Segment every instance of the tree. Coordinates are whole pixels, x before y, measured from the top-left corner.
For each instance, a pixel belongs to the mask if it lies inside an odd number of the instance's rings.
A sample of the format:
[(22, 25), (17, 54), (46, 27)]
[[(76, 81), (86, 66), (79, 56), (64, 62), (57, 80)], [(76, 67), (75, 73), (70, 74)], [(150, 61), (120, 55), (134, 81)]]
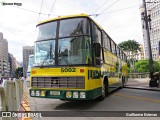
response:
[[(118, 44), (120, 48), (127, 53), (127, 55), (130, 57), (129, 59), (133, 58), (134, 53), (136, 53), (142, 49), (140, 49), (140, 44), (136, 41), (135, 40), (128, 40), (128, 41), (124, 41)], [(130, 55), (131, 52), (131, 55)], [(131, 56), (131, 57), (130, 57)]]
[(15, 76), (16, 78), (23, 77), (23, 67), (19, 67), (16, 69)]
[[(135, 63), (135, 67), (138, 72), (149, 72), (149, 61), (147, 60), (139, 60), (139, 61)], [(158, 72), (159, 70), (159, 63), (156, 61), (154, 61), (154, 72)]]
[(128, 58), (128, 66), (132, 68), (130, 70), (136, 71), (134, 69), (134, 64), (136, 60), (134, 57), (135, 53), (136, 53), (141, 50), (140, 47), (140, 45), (137, 41), (133, 40), (127, 40), (129, 41), (124, 41), (118, 44), (121, 49), (127, 54)]

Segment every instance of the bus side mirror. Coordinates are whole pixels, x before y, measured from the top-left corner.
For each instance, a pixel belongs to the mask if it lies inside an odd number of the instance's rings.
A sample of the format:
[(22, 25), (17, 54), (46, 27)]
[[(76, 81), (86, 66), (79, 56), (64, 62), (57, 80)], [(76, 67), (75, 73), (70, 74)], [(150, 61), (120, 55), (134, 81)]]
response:
[(94, 53), (95, 51), (95, 57), (98, 57), (99, 59), (100, 55), (101, 49), (100, 43), (93, 43)]

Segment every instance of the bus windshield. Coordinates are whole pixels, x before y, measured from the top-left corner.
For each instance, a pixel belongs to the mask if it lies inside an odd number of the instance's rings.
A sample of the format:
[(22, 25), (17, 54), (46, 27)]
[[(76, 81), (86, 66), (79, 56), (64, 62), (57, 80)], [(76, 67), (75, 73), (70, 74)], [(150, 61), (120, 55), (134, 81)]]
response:
[[(60, 22), (58, 25), (56, 21), (42, 24), (37, 27), (38, 31), (37, 36), (37, 42), (35, 42), (35, 65), (39, 66), (44, 65), (42, 66), (55, 65), (87, 65), (92, 64), (92, 54), (91, 41), (89, 23), (87, 18), (74, 18), (70, 19), (65, 19), (58, 21)], [(57, 24), (58, 26), (59, 24), (58, 29), (56, 34)], [(54, 36), (58, 35), (57, 36), (57, 37)]]
[(27, 72), (30, 72), (32, 67), (33, 67), (34, 61), (34, 55), (30, 55), (29, 58), (28, 63), (28, 67)]

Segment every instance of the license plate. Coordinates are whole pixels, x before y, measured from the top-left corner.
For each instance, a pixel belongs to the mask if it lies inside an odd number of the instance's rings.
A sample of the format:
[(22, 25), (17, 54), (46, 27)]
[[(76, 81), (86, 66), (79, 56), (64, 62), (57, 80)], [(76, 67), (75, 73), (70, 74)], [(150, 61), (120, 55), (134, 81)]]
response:
[(60, 95), (60, 91), (50, 91), (50, 95)]

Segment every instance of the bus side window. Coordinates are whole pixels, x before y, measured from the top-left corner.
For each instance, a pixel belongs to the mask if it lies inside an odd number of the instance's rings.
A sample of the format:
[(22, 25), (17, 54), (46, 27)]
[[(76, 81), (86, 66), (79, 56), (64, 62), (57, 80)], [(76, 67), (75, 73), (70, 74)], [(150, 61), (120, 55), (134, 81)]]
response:
[(124, 54), (122, 50), (121, 52), (121, 59), (124, 60), (123, 55)]
[(112, 53), (115, 54), (116, 54), (115, 44), (112, 40), (111, 43)]
[(123, 59), (122, 53), (123, 54), (121, 50), (120, 51), (120, 58)]
[(101, 45), (101, 32), (96, 25), (92, 22), (92, 34), (93, 42), (96, 43), (100, 43)]
[(127, 56), (125, 54), (125, 60), (127, 63)]
[(110, 44), (110, 40), (106, 33), (104, 31), (103, 33), (103, 47), (110, 51), (111, 51)]
[(120, 50), (118, 46), (116, 46), (117, 53), (117, 57), (121, 58), (120, 57)]
[(126, 63), (127, 62), (127, 58), (125, 54), (123, 52), (123, 59)]
[(123, 53), (123, 60), (126, 61), (125, 58), (125, 53)]

